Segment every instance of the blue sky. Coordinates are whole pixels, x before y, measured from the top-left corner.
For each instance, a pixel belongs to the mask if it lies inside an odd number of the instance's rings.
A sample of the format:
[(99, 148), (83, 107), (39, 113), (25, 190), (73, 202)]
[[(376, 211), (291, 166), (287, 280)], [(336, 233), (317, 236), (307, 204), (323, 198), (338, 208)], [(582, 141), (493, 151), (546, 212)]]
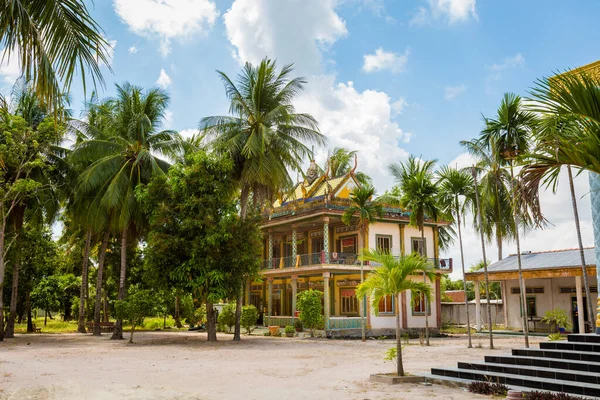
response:
[[(322, 132), (330, 138), (328, 147), (341, 146), (360, 150), (359, 168), (372, 175), (380, 192), (393, 185), (386, 168), (389, 163), (401, 161), (409, 154), (438, 159), (440, 163), (467, 164), (472, 160), (463, 154), (458, 141), (477, 136), (482, 124), (481, 114), (492, 116), (503, 94), (509, 90), (525, 96), (535, 79), (551, 73), (597, 61), (597, 17), (600, 13), (599, 1), (511, 0), (404, 0), (96, 0), (89, 8), (114, 46), (113, 73), (104, 68), (107, 85), (102, 94), (107, 97), (114, 93), (114, 83), (130, 82), (147, 88), (161, 83), (172, 95), (167, 127), (189, 133), (203, 116), (227, 113), (227, 101), (216, 68), (234, 77), (244, 61), (256, 62), (265, 56), (296, 65), (296, 73), (308, 78), (306, 91), (296, 103), (297, 111), (312, 113), (319, 121)], [(569, 210), (560, 197), (548, 197), (548, 210), (558, 222), (555, 228), (531, 235), (524, 248), (533, 250), (576, 246), (575, 236), (563, 237), (570, 221)], [(18, 73), (14, 65), (0, 65), (0, 88), (5, 92)], [(73, 86), (73, 109), (80, 109), (83, 97), (79, 83)], [(584, 230), (589, 218), (589, 199), (584, 197), (581, 204)], [(587, 191), (586, 177), (578, 179), (578, 188), (583, 196)], [(317, 149), (317, 162), (324, 162), (328, 149)], [(468, 263), (477, 262), (477, 249), (467, 255)], [(591, 227), (584, 237), (591, 244)], [(476, 238), (467, 245), (476, 248)], [(455, 248), (448, 254), (458, 258)]]

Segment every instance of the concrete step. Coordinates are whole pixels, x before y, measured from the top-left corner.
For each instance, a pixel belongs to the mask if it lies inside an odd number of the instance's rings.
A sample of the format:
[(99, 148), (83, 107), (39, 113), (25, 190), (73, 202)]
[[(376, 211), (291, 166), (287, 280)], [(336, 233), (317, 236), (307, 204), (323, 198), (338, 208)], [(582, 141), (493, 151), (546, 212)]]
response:
[(541, 349), (571, 350), (573, 351), (596, 352), (600, 352), (600, 343), (594, 342), (579, 342), (557, 341), (552, 341), (548, 342), (543, 342), (539, 343)]
[(596, 362), (600, 362), (600, 353), (592, 352), (575, 351), (567, 350), (533, 349), (535, 348), (522, 348), (518, 349), (512, 349), (512, 355), (518, 356), (551, 358), (556, 359), (563, 359), (585, 361)]
[(569, 334), (567, 337), (569, 342), (577, 342), (596, 343), (600, 343), (600, 335), (592, 334)]
[(581, 384), (585, 384), (589, 383), (593, 384), (600, 385), (600, 374), (573, 370), (564, 370), (552, 368), (548, 368), (531, 366), (515, 365), (496, 363), (458, 362), (458, 369), (468, 369), (472, 370), (494, 372), (513, 375), (518, 375), (530, 377), (534, 377), (577, 382)]
[(583, 384), (579, 382), (555, 379), (525, 376), (486, 371), (480, 371), (457, 368), (432, 368), (431, 373), (434, 375), (461, 379), (496, 382), (511, 386), (518, 386), (530, 388), (533, 390), (543, 390), (560, 392), (595, 397), (600, 397), (600, 385), (596, 384), (588, 383)]
[(494, 355), (490, 356), (485, 356), (485, 362), (501, 364), (524, 366), (529, 366), (567, 370), (600, 373), (600, 363), (565, 359), (558, 359), (539, 357), (532, 357), (508, 355)]

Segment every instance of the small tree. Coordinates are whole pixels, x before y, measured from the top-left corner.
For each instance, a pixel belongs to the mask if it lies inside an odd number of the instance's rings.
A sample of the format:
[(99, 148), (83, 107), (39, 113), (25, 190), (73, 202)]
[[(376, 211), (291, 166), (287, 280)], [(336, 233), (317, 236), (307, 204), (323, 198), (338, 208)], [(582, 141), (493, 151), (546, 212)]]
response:
[(119, 300), (115, 302), (115, 307), (117, 318), (130, 321), (131, 327), (131, 331), (129, 343), (133, 343), (133, 336), (136, 326), (143, 324), (143, 318), (154, 315), (156, 301), (152, 294), (152, 292), (148, 290), (140, 290), (131, 294), (124, 300)]
[(298, 294), (297, 307), (300, 312), (300, 319), (306, 328), (310, 329), (311, 337), (314, 337), (314, 331), (323, 324), (323, 306), (321, 300), (324, 294), (320, 291), (309, 289)]
[(224, 307), (218, 317), (218, 324), (224, 326), (228, 326), (228, 333), (231, 333), (231, 327), (235, 326), (236, 318), (235, 314), (236, 310), (236, 303), (229, 303)]
[(541, 321), (550, 325), (551, 327), (552, 325), (556, 326), (556, 331), (559, 332), (561, 326), (566, 329), (571, 328), (571, 324), (568, 316), (565, 311), (559, 308), (554, 309), (546, 312), (544, 316)]
[(246, 329), (246, 333), (249, 335), (255, 328), (258, 320), (259, 314), (257, 308), (253, 305), (247, 305), (242, 308), (241, 322), (242, 328)]

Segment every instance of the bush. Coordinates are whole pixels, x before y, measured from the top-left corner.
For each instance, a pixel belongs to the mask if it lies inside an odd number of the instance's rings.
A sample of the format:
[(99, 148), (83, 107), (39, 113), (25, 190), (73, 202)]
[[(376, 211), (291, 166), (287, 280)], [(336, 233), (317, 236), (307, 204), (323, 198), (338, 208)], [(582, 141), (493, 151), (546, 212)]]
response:
[(256, 328), (256, 324), (258, 320), (259, 314), (257, 308), (253, 305), (248, 305), (242, 307), (242, 313), (240, 323), (243, 328), (246, 329), (246, 333), (249, 335)]
[(560, 340), (562, 339), (562, 335), (559, 333), (552, 333), (548, 335), (548, 339), (551, 341), (555, 341)]
[(558, 393), (538, 391), (533, 391), (528, 393), (527, 398), (529, 400), (583, 400), (583, 397), (575, 396), (564, 393)]
[(302, 332), (303, 330), (303, 324), (301, 320), (299, 319), (295, 319), (294, 323), (294, 327), (297, 332)]
[(218, 317), (218, 323), (223, 329), (226, 325), (228, 329), (227, 332), (230, 333), (233, 326), (235, 326), (235, 321), (236, 303), (230, 303), (225, 305), (222, 310)]
[(294, 333), (295, 331), (295, 330), (294, 326), (290, 325), (286, 325), (288, 326), (285, 326), (284, 331), (287, 334)]
[(469, 384), (468, 389), (470, 392), (480, 394), (487, 395), (502, 396), (506, 396), (508, 392), (508, 386), (498, 383), (492, 383), (484, 381), (474, 381)]
[(323, 306), (321, 300), (323, 296), (323, 292), (310, 289), (309, 290), (303, 291), (298, 294), (297, 307), (300, 312), (300, 319), (302, 322), (304, 327), (310, 329), (311, 334), (314, 338), (314, 330), (323, 325), (323, 315), (322, 317)]
[(139, 290), (128, 295), (128, 297), (124, 300), (115, 301), (115, 307), (117, 318), (128, 320), (131, 325), (131, 334), (129, 343), (133, 343), (133, 336), (136, 325), (142, 325), (145, 317), (152, 316), (155, 314), (155, 310), (156, 300), (150, 290)]
[(559, 308), (553, 309), (555, 310), (547, 311), (541, 321), (550, 325), (550, 326), (555, 325), (558, 332), (561, 326), (566, 329), (570, 329), (571, 325), (569, 316), (567, 315), (565, 311)]

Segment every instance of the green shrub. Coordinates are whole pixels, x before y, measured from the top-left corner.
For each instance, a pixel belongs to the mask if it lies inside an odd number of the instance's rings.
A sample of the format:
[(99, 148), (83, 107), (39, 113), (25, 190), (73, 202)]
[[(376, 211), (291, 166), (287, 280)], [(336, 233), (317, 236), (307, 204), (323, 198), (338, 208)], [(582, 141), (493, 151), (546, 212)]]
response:
[(225, 305), (222, 310), (219, 314), (218, 319), (218, 324), (222, 327), (227, 326), (227, 332), (230, 333), (233, 326), (235, 326), (235, 321), (236, 303), (230, 303)]
[(322, 317), (323, 306), (321, 300), (323, 296), (323, 292), (310, 289), (309, 290), (303, 291), (298, 294), (297, 307), (300, 312), (300, 318), (304, 327), (310, 329), (311, 334), (314, 338), (315, 329), (323, 325), (323, 315)]
[(469, 384), (468, 389), (470, 392), (480, 394), (486, 395), (501, 396), (506, 396), (508, 392), (508, 386), (498, 383), (492, 383), (484, 381), (474, 381)]
[(302, 332), (303, 330), (303, 325), (302, 321), (298, 318), (294, 320), (294, 327), (297, 332)]
[(142, 325), (145, 317), (152, 316), (155, 314), (156, 299), (154, 297), (152, 292), (148, 290), (140, 290), (129, 294), (125, 300), (119, 300), (115, 302), (115, 308), (117, 317), (126, 320), (128, 320), (131, 325), (131, 333), (129, 343), (133, 343), (133, 336), (136, 326)]
[(248, 306), (243, 306), (242, 311), (241, 319), (240, 323), (243, 328), (246, 329), (246, 333), (249, 335), (256, 328), (256, 324), (258, 320), (259, 314), (257, 308), (253, 305), (246, 305)]
[(290, 325), (286, 325), (288, 326), (285, 326), (284, 330), (286, 334), (293, 333), (295, 332), (295, 330), (294, 326)]
[(550, 326), (555, 325), (557, 333), (561, 327), (567, 329), (571, 328), (570, 318), (565, 311), (559, 308), (556, 308), (550, 311), (547, 311), (541, 321), (550, 325)]
[(562, 335), (559, 333), (553, 333), (548, 335), (548, 339), (551, 341), (555, 341), (560, 340), (562, 339)]
[(547, 392), (541, 391), (533, 391), (528, 393), (527, 398), (529, 400), (583, 400), (584, 398), (579, 396), (575, 396), (564, 393)]

